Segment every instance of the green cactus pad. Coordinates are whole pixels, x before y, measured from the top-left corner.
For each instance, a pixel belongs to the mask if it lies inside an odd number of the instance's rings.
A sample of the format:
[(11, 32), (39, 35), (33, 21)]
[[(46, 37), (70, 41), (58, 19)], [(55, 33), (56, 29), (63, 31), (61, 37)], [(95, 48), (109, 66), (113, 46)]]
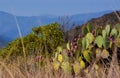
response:
[(103, 38), (105, 38), (107, 34), (106, 30), (103, 30), (102, 33)]
[(102, 48), (102, 46), (104, 42), (104, 40), (102, 36), (97, 36), (95, 40), (95, 42), (99, 48)]
[(88, 50), (84, 50), (86, 51), (83, 51), (83, 55), (86, 61), (90, 63), (91, 61), (91, 54), (89, 53), (92, 53)]
[(102, 52), (101, 57), (104, 58), (108, 58), (109, 54), (109, 53), (105, 48)]
[(115, 41), (116, 46), (120, 48), (120, 38), (116, 38)]
[(70, 49), (70, 43), (68, 42), (66, 46), (69, 51)]
[(74, 65), (73, 63), (73, 68), (76, 75), (80, 73), (80, 66), (78, 62), (77, 61)]
[(110, 45), (110, 41), (108, 37), (107, 36), (104, 40), (103, 45), (105, 49), (107, 49), (111, 46), (108, 45)]
[(64, 72), (69, 73), (71, 73), (72, 68), (71, 67), (69, 62), (63, 62), (61, 66), (61, 68), (62, 68)]
[(110, 31), (110, 25), (106, 25), (105, 29), (106, 31), (107, 37), (109, 35)]
[(115, 36), (116, 37), (118, 33), (116, 28), (113, 28), (111, 31), (110, 35), (113, 36)]
[(90, 44), (91, 43), (94, 41), (94, 37), (92, 33), (87, 33), (86, 38), (87, 40), (88, 38)]

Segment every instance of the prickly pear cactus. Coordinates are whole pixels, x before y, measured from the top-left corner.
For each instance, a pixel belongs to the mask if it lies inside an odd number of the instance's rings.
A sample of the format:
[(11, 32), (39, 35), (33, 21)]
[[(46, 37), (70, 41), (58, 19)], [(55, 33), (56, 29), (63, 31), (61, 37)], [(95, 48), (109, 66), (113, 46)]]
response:
[(63, 57), (62, 54), (58, 54), (58, 58), (57, 58), (60, 63), (63, 61)]
[[(110, 51), (112, 51), (113, 53), (114, 49), (113, 46), (117, 45), (117, 48), (120, 48), (120, 29), (117, 29), (115, 26), (112, 30), (112, 26), (111, 28), (110, 25), (106, 25), (105, 30), (103, 27), (99, 27), (96, 29), (94, 29), (94, 34), (93, 31), (92, 32), (91, 27), (87, 26), (83, 28), (82, 33), (83, 31), (82, 36), (80, 35), (73, 40), (73, 42), (69, 42), (65, 44), (64, 49), (62, 48), (64, 47), (59, 47), (57, 48), (57, 52), (56, 56), (57, 62), (55, 62), (53, 66), (55, 67), (53, 68), (57, 70), (61, 69), (65, 72), (69, 73), (74, 72), (76, 76), (77, 75), (81, 72), (84, 71), (86, 71), (88, 75), (88, 71), (87, 66), (89, 64), (91, 64), (91, 62), (95, 60), (92, 60), (97, 58), (104, 59), (109, 59), (108, 57), (112, 56), (110, 55)], [(99, 67), (96, 63), (94, 66), (96, 77), (98, 77), (98, 71)]]
[(84, 61), (82, 60), (80, 60), (80, 69), (84, 69), (85, 67), (86, 66)]
[(61, 66), (61, 68), (62, 68), (64, 72), (69, 73), (71, 73), (72, 69), (72, 67), (71, 67), (69, 62), (63, 62)]
[(96, 57), (101, 57), (102, 50), (99, 48), (97, 48), (96, 51)]
[(69, 41), (66, 45), (67, 49), (70, 50), (70, 44)]
[(90, 22), (87, 26), (87, 31), (90, 32), (92, 31), (92, 24)]
[(85, 49), (89, 48), (90, 43), (88, 39), (84, 37), (82, 40), (82, 45), (83, 49)]
[(103, 37), (101, 36), (97, 36), (95, 40), (95, 42), (99, 48), (102, 48), (104, 41)]
[(63, 49), (62, 46), (58, 46), (57, 49), (57, 50), (59, 53), (62, 52)]
[(102, 30), (102, 34), (103, 38), (106, 38), (107, 34), (106, 30)]
[(86, 27), (83, 27), (82, 30), (82, 34), (85, 35), (89, 32), (88, 31)]
[(117, 37), (118, 32), (116, 28), (113, 28), (111, 31), (110, 36), (114, 36)]
[(120, 38), (116, 38), (115, 41), (115, 45), (120, 48)]
[(86, 61), (90, 63), (91, 61), (91, 52), (89, 50), (85, 50), (84, 52), (83, 50), (83, 55)]
[(101, 54), (102, 58), (108, 58), (109, 56), (109, 52), (105, 49), (104, 49)]
[(110, 25), (106, 25), (105, 29), (107, 36), (109, 36), (110, 30)]
[(110, 44), (110, 41), (108, 37), (104, 38), (104, 40), (103, 45), (105, 49), (108, 49)]
[(53, 65), (52, 63), (54, 70), (58, 71), (60, 67), (60, 63), (56, 61), (54, 63), (53, 61)]
[(94, 37), (92, 33), (87, 33), (86, 38), (87, 40), (88, 38), (90, 44), (91, 43), (94, 41)]
[(80, 66), (78, 62), (76, 62), (73, 64), (73, 68), (76, 75), (80, 73), (80, 68), (81, 70)]

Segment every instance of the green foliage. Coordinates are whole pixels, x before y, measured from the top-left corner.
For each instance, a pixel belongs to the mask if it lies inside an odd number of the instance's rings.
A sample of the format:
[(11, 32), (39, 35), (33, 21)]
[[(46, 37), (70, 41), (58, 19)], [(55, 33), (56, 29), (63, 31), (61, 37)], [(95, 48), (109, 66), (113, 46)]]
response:
[[(66, 44), (66, 47), (62, 48), (61, 53), (62, 55), (60, 56), (64, 57), (68, 57), (66, 58), (62, 58), (64, 59), (61, 66), (62, 67), (63, 71), (68, 71), (69, 67), (71, 70), (71, 67), (76, 75), (77, 75), (82, 71), (80, 70), (84, 70), (87, 65), (86, 66), (86, 62), (90, 64), (91, 64), (92, 61), (95, 61), (93, 60), (99, 58), (106, 59), (110, 59), (107, 57), (111, 56), (109, 52), (109, 50), (113, 52), (112, 53), (114, 52), (114, 48), (111, 46), (115, 46), (116, 45), (119, 49), (120, 45), (120, 42), (118, 34), (119, 29), (116, 29), (114, 26), (113, 30), (110, 26), (111, 25), (106, 25), (105, 29), (101, 28), (103, 27), (96, 27), (98, 28), (94, 29), (95, 33), (92, 33), (90, 32), (94, 30), (90, 30), (89, 26), (83, 27), (82, 34), (83, 36), (77, 39), (76, 38), (72, 41), (74, 42), (70, 42)], [(98, 70), (98, 67), (95, 63), (95, 69)], [(64, 67), (66, 68), (63, 69), (63, 67)], [(74, 47), (78, 46), (77, 47), (77, 48)], [(71, 63), (72, 65), (72, 66), (70, 65)], [(64, 64), (66, 63), (67, 65)]]
[(70, 50), (70, 46), (69, 41), (66, 45), (67, 49)]
[(85, 35), (89, 32), (88, 31), (86, 27), (82, 27), (82, 34)]
[(87, 33), (86, 38), (87, 40), (88, 38), (90, 44), (91, 43), (94, 41), (94, 37), (92, 33)]
[(83, 49), (87, 49), (88, 48), (90, 43), (88, 39), (87, 38), (83, 38), (82, 41), (82, 45)]
[(116, 28), (113, 28), (111, 31), (110, 36), (115, 36), (116, 38), (118, 33)]
[(71, 67), (69, 62), (63, 62), (61, 66), (62, 69), (67, 73), (71, 73), (72, 69), (72, 67)]
[(90, 23), (86, 26), (82, 27), (82, 34), (85, 35), (89, 32), (89, 33), (92, 32), (92, 24)]
[(106, 37), (105, 39), (104, 37), (104, 41), (103, 45), (105, 49), (108, 49), (110, 44), (110, 41), (108, 37)]
[(95, 40), (95, 42), (99, 48), (102, 48), (102, 46), (104, 42), (104, 40), (102, 36), (97, 36)]
[(73, 69), (76, 75), (80, 73), (80, 68), (81, 70), (79, 63), (77, 61), (74, 65), (73, 63)]
[(84, 69), (85, 67), (85, 62), (82, 60), (80, 60), (80, 69)]
[(52, 64), (55, 71), (56, 69), (58, 71), (60, 67), (60, 63), (56, 61), (57, 62), (55, 62)]
[(103, 38), (106, 38), (107, 34), (106, 30), (103, 30), (102, 33)]
[(115, 41), (115, 45), (120, 48), (120, 38), (116, 38)]
[(63, 33), (61, 29), (60, 30), (60, 25), (56, 23), (52, 23), (54, 24), (50, 24), (46, 26), (43, 26), (35, 28), (32, 29), (34, 33), (38, 36), (43, 39), (46, 44), (51, 44), (49, 45), (56, 48), (62, 41), (63, 43)]
[(120, 23), (119, 23), (114, 26), (119, 30), (120, 30)]
[(110, 31), (110, 25), (106, 25), (105, 29), (107, 36), (109, 35)]
[(109, 52), (105, 49), (104, 49), (101, 54), (102, 58), (108, 58), (109, 54)]
[(97, 48), (96, 51), (95, 55), (96, 53), (96, 57), (100, 57), (102, 52), (101, 49)]
[[(74, 41), (70, 43), (70, 42), (66, 44), (66, 47), (62, 49), (62, 56), (66, 56), (67, 57), (67, 61), (66, 59), (63, 60), (66, 60), (62, 62), (72, 64), (72, 66), (69, 65), (71, 69), (72, 68), (74, 72), (76, 75), (80, 73), (82, 69), (83, 71), (87, 65), (86, 66), (86, 62), (90, 64), (91, 64), (92, 61), (95, 61), (93, 60), (99, 58), (106, 59), (110, 59), (107, 57), (111, 56), (109, 52), (109, 50), (113, 52), (114, 48), (111, 46), (115, 46), (115, 45), (119, 48), (120, 43), (119, 43), (120, 41), (118, 35), (118, 29), (114, 28), (113, 29), (109, 26), (111, 25), (106, 25), (105, 29), (101, 28), (103, 27), (96, 27), (98, 28), (94, 29), (95, 33), (91, 33), (89, 30), (89, 27), (84, 27), (82, 32), (84, 32), (83, 36), (77, 39), (77, 40), (76, 42), (76, 37)], [(98, 70), (98, 67), (95, 63), (95, 69)], [(69, 69), (65, 69), (62, 71), (66, 71)], [(77, 46), (77, 48), (75, 48), (73, 47)], [(65, 53), (67, 52), (67, 54), (63, 54)], [(74, 45), (71, 44), (75, 43), (74, 44)], [(66, 65), (65, 67), (67, 67)]]
[[(19, 38), (10, 43), (9, 45), (1, 50), (0, 51), (0, 55), (4, 57), (9, 57), (7, 56), (14, 58), (16, 58), (18, 56), (23, 56), (23, 48), (25, 48), (25, 51), (27, 56), (32, 55), (36, 56), (37, 55), (42, 54), (44, 56), (51, 56), (57, 47), (57, 46), (62, 45), (63, 41), (64, 41), (63, 38), (63, 33), (61, 29), (60, 30), (60, 25), (56, 23), (52, 23), (54, 24), (51, 24), (44, 26), (37, 27), (32, 29), (33, 30), (32, 33), (29, 34), (21, 39), (22, 38)], [(22, 46), (22, 42), (23, 40), (23, 44)]]
[(88, 32), (92, 32), (92, 27), (93, 27), (91, 23), (90, 22), (87, 26), (87, 30)]
[(63, 49), (62, 46), (58, 46), (57, 49), (57, 50), (59, 53), (62, 52)]
[(85, 50), (83, 53), (83, 55), (86, 61), (90, 63), (91, 61), (91, 52), (89, 50)]
[(101, 27), (97, 27), (95, 30), (95, 35), (97, 36), (102, 34), (102, 28)]

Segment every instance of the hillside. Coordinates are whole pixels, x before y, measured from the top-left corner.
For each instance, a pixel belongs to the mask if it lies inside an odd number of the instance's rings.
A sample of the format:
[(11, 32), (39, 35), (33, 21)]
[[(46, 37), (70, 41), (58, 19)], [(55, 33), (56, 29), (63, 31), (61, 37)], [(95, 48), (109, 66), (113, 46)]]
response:
[[(58, 23), (54, 23), (47, 25), (33, 28), (31, 33), (24, 37), (22, 39), (24, 41), (22, 45), (21, 42), (22, 42), (20, 38), (17, 39), (13, 41), (8, 45), (4, 48), (0, 50), (0, 55), (1, 59), (0, 60), (3, 60), (2, 67), (4, 64), (7, 68), (7, 71), (9, 71), (13, 74), (12, 78), (19, 76), (17, 77), (26, 76), (21, 78), (27, 78), (26, 73), (30, 75), (30, 77), (41, 78), (42, 78), (46, 75), (51, 76), (51, 78), (58, 78), (61, 74), (66, 78), (94, 78), (119, 78), (120, 72), (120, 67), (119, 69), (120, 61), (120, 33), (120, 27), (112, 29), (110, 25), (103, 26), (106, 28), (99, 28), (99, 32), (97, 28), (93, 29), (90, 25), (87, 26), (82, 28), (85, 32), (86, 33), (79, 33), (79, 35), (83, 35), (84, 34), (84, 36), (79, 36), (75, 37), (73, 41), (70, 41), (66, 43), (64, 42), (63, 33)], [(1, 71), (6, 72), (6, 68)], [(39, 76), (35, 77), (38, 74), (36, 73), (40, 73)], [(95, 33), (91, 32), (95, 30)], [(4, 74), (9, 74), (8, 72)], [(42, 75), (44, 76), (40, 77)], [(49, 73), (48, 71), (49, 68)], [(105, 77), (102, 76), (104, 75)]]
[[(75, 28), (68, 31), (67, 34), (67, 38), (72, 40), (75, 35), (81, 33), (82, 29), (81, 27), (86, 26), (89, 24), (92, 24), (93, 28), (100, 26), (105, 26), (106, 24), (110, 24), (112, 26), (117, 25), (115, 24), (120, 23), (120, 20), (119, 20), (114, 12), (110, 13), (109, 13), (102, 16), (98, 18), (94, 18), (89, 21), (86, 23), (76, 27)], [(117, 12), (119, 15), (120, 17), (120, 12)]]
[[(103, 16), (99, 18), (91, 19), (93, 20), (88, 21), (88, 23), (84, 24), (83, 25), (83, 26), (89, 23), (92, 23), (93, 26), (106, 26), (104, 25), (109, 24), (113, 26), (114, 25), (120, 22), (120, 21), (114, 12), (108, 14), (106, 14)], [(119, 16), (120, 16), (120, 12), (117, 12)]]
[[(30, 78), (28, 77), (42, 78), (46, 76), (44, 75), (50, 76), (52, 77), (50, 78), (59, 78), (60, 74), (64, 76), (60, 78), (113, 78), (119, 78), (120, 76), (120, 49), (120, 27), (120, 23), (116, 28), (112, 28), (111, 25), (105, 25), (108, 24), (112, 24), (112, 27), (113, 26), (118, 23), (119, 23), (119, 21), (114, 13), (110, 13), (103, 16), (99, 18), (93, 19), (85, 24), (81, 26), (71, 30), (66, 33), (70, 34), (65, 36), (65, 37), (70, 39), (67, 40), (71, 40), (74, 35), (78, 35), (72, 40), (74, 41), (65, 42), (63, 32), (60, 27), (60, 24), (56, 23), (52, 23), (44, 26), (35, 27), (31, 30), (32, 32), (22, 38), (22, 39), (18, 38), (13, 41), (8, 45), (0, 50), (0, 60), (2, 60), (1, 67), (3, 66), (6, 69), (2, 69), (2, 72), (5, 72), (5, 76), (3, 75), (4, 77), (8, 76), (6, 75), (7, 73), (9, 78), (9, 70), (11, 74), (11, 78), (24, 76), (21, 78)], [(38, 73), (40, 74), (36, 77), (35, 77)], [(29, 77), (25, 74), (28, 73)], [(100, 28), (96, 28), (100, 26), (102, 26)], [(7, 39), (6, 37), (2, 40)], [(0, 37), (1, 38), (5, 35), (1, 36)], [(43, 75), (42, 77), (39, 76)], [(81, 32), (82, 29), (82, 34)], [(105, 77), (102, 76), (104, 75)]]

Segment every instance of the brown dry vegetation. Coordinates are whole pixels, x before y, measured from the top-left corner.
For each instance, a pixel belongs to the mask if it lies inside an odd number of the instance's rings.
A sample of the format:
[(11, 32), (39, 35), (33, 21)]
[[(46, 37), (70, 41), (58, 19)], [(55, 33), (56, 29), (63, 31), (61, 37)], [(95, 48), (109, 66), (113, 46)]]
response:
[(96, 58), (95, 62), (88, 67), (81, 71), (81, 73), (77, 75), (75, 75), (71, 73), (65, 73), (65, 72), (61, 70), (57, 71), (53, 69), (52, 64), (52, 63), (47, 60), (45, 66), (41, 67), (37, 66), (39, 67), (35, 67), (34, 58), (30, 58), (25, 62), (24, 58), (17, 58), (19, 59), (15, 62), (13, 62), (6, 64), (7, 63), (2, 60), (0, 62), (0, 78), (119, 78), (120, 76), (120, 66), (116, 64), (118, 64), (118, 63), (114, 61), (118, 61), (115, 59), (110, 63), (110, 67), (108, 67), (104, 64), (103, 64), (96, 66), (95, 64), (97, 60)]

